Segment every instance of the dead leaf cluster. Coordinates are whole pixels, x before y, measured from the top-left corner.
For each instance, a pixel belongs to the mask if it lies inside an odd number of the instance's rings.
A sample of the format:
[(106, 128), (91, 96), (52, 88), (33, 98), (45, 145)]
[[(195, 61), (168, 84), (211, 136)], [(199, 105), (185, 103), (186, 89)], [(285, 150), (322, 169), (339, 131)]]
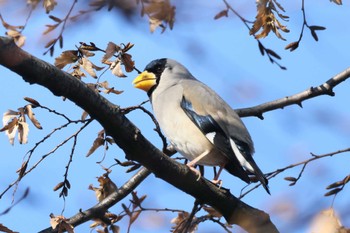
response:
[(173, 28), (175, 20), (175, 6), (171, 5), (170, 0), (141, 0), (142, 7), (141, 14), (142, 16), (146, 15), (149, 17), (150, 31), (153, 32), (155, 31), (157, 27), (163, 28), (162, 29), (162, 34), (166, 29), (168, 25), (171, 30)]
[(271, 31), (280, 39), (285, 40), (280, 33), (280, 31), (287, 33), (289, 32), (286, 26), (282, 25), (278, 19), (276, 18), (275, 14), (277, 14), (280, 19), (284, 20), (288, 20), (289, 17), (280, 13), (280, 11), (285, 12), (284, 8), (275, 0), (258, 0), (257, 3), (257, 12), (256, 19), (250, 31), (250, 34), (255, 36), (258, 39), (265, 38)]
[[(130, 194), (132, 194), (132, 200), (129, 200), (131, 204), (127, 205), (123, 203), (122, 206), (123, 211), (119, 214), (115, 214), (108, 212), (104, 213), (104, 218), (110, 220), (107, 222), (106, 220), (98, 219), (94, 219), (94, 223), (90, 225), (91, 228), (95, 228), (99, 226), (104, 229), (96, 229), (97, 232), (106, 232), (119, 233), (120, 229), (119, 226), (113, 225), (122, 219), (127, 216), (129, 217), (129, 229), (139, 216), (143, 209), (141, 206), (142, 202), (146, 199), (146, 195), (139, 197), (135, 191)], [(97, 179), (100, 184), (99, 187), (94, 187), (90, 184), (89, 189), (94, 191), (98, 201), (101, 201), (107, 197), (112, 193), (117, 191), (117, 187), (111, 180), (108, 175), (111, 171), (107, 169), (104, 170), (108, 171)]]
[[(29, 127), (27, 122), (26, 121), (26, 116), (28, 117), (33, 124), (37, 129), (42, 129), (42, 127), (38, 120), (35, 117), (35, 115), (32, 108), (37, 106), (32, 104), (28, 104), (23, 107), (19, 107), (17, 111), (11, 110), (9, 110), (3, 114), (3, 128), (0, 129), (0, 132), (5, 132), (8, 138), (9, 138), (9, 142), (13, 145), (16, 134), (18, 131), (18, 139), (21, 145), (27, 143), (28, 139)], [(30, 98), (26, 98), (34, 101), (32, 102), (34, 103), (39, 103), (38, 102)]]
[(100, 202), (103, 200), (112, 193), (116, 191), (118, 189), (115, 183), (110, 179), (108, 175), (110, 171), (108, 171), (108, 172), (97, 178), (97, 179), (99, 183), (99, 187), (95, 187), (92, 185), (89, 186), (89, 189), (95, 191), (95, 194), (98, 201)]
[(3, 18), (1, 14), (0, 15), (0, 19), (5, 29), (7, 29), (6, 35), (14, 39), (14, 40), (18, 47), (22, 47), (24, 45), (26, 38), (22, 33), (24, 26), (14, 26), (7, 23)]
[(57, 232), (60, 233), (66, 232), (70, 233), (74, 233), (74, 227), (70, 224), (68, 222), (68, 218), (67, 220), (64, 216), (58, 215), (56, 216), (52, 214), (50, 214), (50, 224), (52, 228), (52, 229), (56, 230), (57, 228)]
[[(97, 78), (96, 72), (101, 71), (105, 67), (100, 67), (91, 62), (89, 58), (95, 56), (95, 51), (105, 52), (101, 62), (104, 64), (109, 66), (109, 68), (114, 75), (118, 77), (126, 77), (121, 67), (124, 66), (126, 72), (130, 72), (134, 70), (134, 62), (131, 55), (127, 53), (133, 46), (133, 44), (129, 43), (119, 46), (112, 42), (108, 43), (106, 50), (101, 49), (97, 47), (94, 43), (90, 42), (90, 44), (85, 43), (81, 42), (77, 50), (68, 50), (61, 53), (55, 60), (55, 66), (62, 69), (69, 64), (73, 64), (71, 75), (72, 75), (80, 79), (86, 76), (84, 71), (92, 77)], [(109, 93), (120, 94), (120, 91), (116, 91), (112, 88), (107, 87), (108, 91), (104, 93)], [(105, 83), (99, 86), (106, 88)], [(113, 57), (116, 58), (113, 60), (109, 60)]]

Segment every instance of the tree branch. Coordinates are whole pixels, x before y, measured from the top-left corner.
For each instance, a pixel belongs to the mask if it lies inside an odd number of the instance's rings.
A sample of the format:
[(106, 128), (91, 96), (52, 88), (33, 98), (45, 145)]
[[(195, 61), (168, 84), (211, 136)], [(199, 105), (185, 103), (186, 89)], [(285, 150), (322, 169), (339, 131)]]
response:
[(259, 105), (247, 108), (237, 109), (236, 111), (240, 117), (255, 116), (264, 120), (263, 113), (281, 108), (282, 109), (287, 106), (291, 105), (296, 104), (302, 107), (302, 102), (308, 99), (323, 95), (335, 96), (335, 93), (333, 92), (333, 88), (350, 77), (350, 67), (343, 71), (333, 77), (324, 83), (316, 87), (312, 87), (302, 92), (289, 96), (269, 102)]
[[(89, 88), (83, 82), (51, 65), (29, 54), (16, 46), (11, 39), (4, 37), (0, 37), (0, 64), (20, 75), (27, 82), (31, 84), (38, 84), (48, 89), (56, 96), (64, 96), (88, 112), (90, 116), (98, 121), (104, 128), (107, 134), (113, 137), (118, 146), (123, 149), (128, 159), (134, 160), (143, 165), (157, 176), (162, 179), (197, 199), (201, 203), (205, 203), (212, 206), (223, 215), (229, 224), (237, 224), (249, 232), (254, 233), (261, 233), (266, 232), (273, 233), (278, 231), (270, 220), (269, 215), (262, 211), (254, 208), (246, 204), (235, 197), (227, 189), (220, 188), (203, 178), (197, 181), (197, 176), (186, 166), (178, 163), (166, 156), (146, 139), (141, 133), (139, 129), (122, 114), (118, 106), (114, 105), (100, 95)], [(106, 210), (103, 200), (92, 211), (98, 214)]]

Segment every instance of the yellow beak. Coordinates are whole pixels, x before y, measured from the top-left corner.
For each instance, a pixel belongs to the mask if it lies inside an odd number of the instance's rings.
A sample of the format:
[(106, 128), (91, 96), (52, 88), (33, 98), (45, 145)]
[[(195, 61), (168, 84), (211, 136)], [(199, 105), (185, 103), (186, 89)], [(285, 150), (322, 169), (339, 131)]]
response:
[(148, 91), (155, 85), (156, 85), (156, 77), (154, 73), (151, 73), (147, 71), (144, 71), (136, 77), (133, 81), (134, 88), (135, 87), (141, 89), (147, 92)]

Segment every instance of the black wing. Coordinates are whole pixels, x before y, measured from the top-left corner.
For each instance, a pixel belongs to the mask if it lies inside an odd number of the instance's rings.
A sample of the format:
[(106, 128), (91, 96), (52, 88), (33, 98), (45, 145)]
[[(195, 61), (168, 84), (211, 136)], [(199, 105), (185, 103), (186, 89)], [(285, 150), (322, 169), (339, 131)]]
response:
[(228, 138), (223, 130), (211, 115), (200, 115), (195, 112), (193, 108), (192, 103), (187, 100), (183, 97), (180, 105), (186, 114), (196, 125), (203, 133), (214, 146), (218, 149), (225, 155), (226, 155), (230, 162), (225, 165), (225, 169), (229, 171), (232, 174), (240, 178), (245, 182), (250, 183), (250, 180), (248, 175), (241, 165), (237, 158), (234, 154), (231, 147), (230, 143), (230, 139)]

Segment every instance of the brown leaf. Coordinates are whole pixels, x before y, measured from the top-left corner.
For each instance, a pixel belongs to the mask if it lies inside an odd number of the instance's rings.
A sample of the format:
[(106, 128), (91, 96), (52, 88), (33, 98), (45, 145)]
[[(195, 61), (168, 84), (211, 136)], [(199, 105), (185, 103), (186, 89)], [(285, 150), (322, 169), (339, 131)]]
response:
[(105, 140), (103, 138), (97, 137), (94, 141), (92, 146), (89, 150), (86, 156), (87, 157), (88, 157), (97, 150), (100, 146), (104, 145)]
[(125, 68), (126, 72), (132, 72), (134, 68), (134, 61), (132, 61), (132, 56), (129, 54), (125, 53), (121, 55), (121, 60)]
[(53, 191), (57, 191), (58, 190), (64, 186), (64, 182), (61, 182), (57, 184), (53, 189)]
[(41, 106), (39, 102), (36, 100), (32, 98), (28, 97), (24, 97), (24, 101), (25, 100), (33, 105), (33, 107)]
[(326, 28), (322, 26), (318, 26), (314, 25), (313, 26), (309, 26), (310, 30), (325, 30)]
[[(15, 117), (12, 119), (13, 120), (9, 122), (6, 120), (6, 122), (3, 119), (3, 123), (7, 124), (2, 128), (1, 127), (0, 132), (7, 131), (12, 131), (15, 126), (15, 124), (16, 126), (18, 122), (18, 118)], [(8, 122), (8, 124), (7, 123)]]
[(291, 181), (294, 182), (298, 180), (294, 177), (285, 177), (284, 179), (288, 181)]
[(60, 215), (56, 216), (55, 217), (52, 213), (50, 216), (50, 224), (53, 230), (54, 228), (54, 231), (57, 227), (57, 231), (60, 233), (61, 232), (67, 231), (69, 233), (74, 233), (74, 227), (68, 223), (66, 218), (65, 217)]
[(83, 57), (82, 60), (82, 67), (88, 74), (94, 78), (98, 78), (97, 77), (95, 70), (93, 69), (93, 65), (91, 61), (90, 61), (85, 57)]
[(342, 5), (342, 0), (331, 0), (331, 2), (333, 2), (337, 4), (338, 5)]
[(19, 29), (20, 30), (24, 28), (24, 26), (14, 26), (7, 23), (3, 18), (1, 14), (0, 15), (0, 19), (4, 28), (8, 29), (15, 30)]
[(132, 216), (130, 218), (130, 223), (131, 225), (134, 221), (135, 223), (135, 221), (139, 216), (141, 213), (141, 211), (135, 211), (137, 212), (133, 212)]
[(63, 20), (59, 18), (52, 15), (49, 15), (49, 18), (58, 23), (61, 23), (62, 21)]
[(298, 48), (299, 44), (299, 43), (300, 42), (296, 41), (294, 42), (293, 42), (287, 45), (285, 48), (287, 51), (289, 49), (291, 52)]
[(26, 144), (28, 142), (28, 138), (29, 128), (27, 123), (23, 121), (19, 121), (18, 124), (18, 137), (20, 144)]
[(132, 213), (127, 206), (123, 203), (122, 202), (122, 207), (127, 215), (130, 217), (132, 216)]
[(277, 59), (281, 59), (281, 58), (277, 53), (270, 49), (266, 49), (265, 51), (269, 54)]
[[(45, 31), (44, 30), (43, 35), (45, 35), (56, 29), (59, 25), (60, 24), (56, 24), (52, 25), (44, 25), (47, 27)], [(50, 42), (57, 40), (56, 38), (54, 39), (53, 39), (48, 43), (46, 43), (48, 44), (44, 47), (47, 48), (50, 46)]]
[(54, 8), (57, 4), (56, 0), (44, 0), (43, 5), (43, 6), (45, 9), (47, 14), (54, 9)]
[(215, 21), (216, 20), (223, 17), (228, 17), (228, 10), (226, 9), (224, 10), (223, 10), (218, 13), (214, 16)]
[(310, 27), (310, 30), (311, 34), (315, 41), (318, 41), (318, 37), (316, 32), (314, 31), (316, 30), (312, 30)]
[(42, 127), (39, 122), (35, 117), (35, 115), (32, 110), (32, 106), (33, 105), (29, 104), (25, 106), (25, 112), (28, 116), (29, 118), (36, 128), (41, 129), (42, 129)]
[(22, 163), (21, 167), (16, 171), (17, 174), (18, 172), (19, 180), (22, 178), (26, 171), (28, 163), (28, 160), (26, 160), (26, 161)]
[(131, 48), (135, 45), (129, 42), (124, 46), (124, 48), (122, 50), (123, 53), (125, 53), (131, 49)]
[(83, 111), (83, 113), (81, 117), (81, 120), (85, 120), (89, 114), (87, 113), (89, 112)]
[(107, 46), (105, 54), (102, 59), (102, 61), (103, 63), (113, 56), (114, 54), (120, 50), (120, 47), (115, 44), (116, 43), (110, 42), (109, 42)]
[(79, 58), (78, 55), (78, 51), (76, 50), (67, 50), (62, 52), (59, 57), (55, 58), (55, 62), (54, 64), (57, 68), (62, 69), (68, 64), (76, 62)]
[(127, 77), (123, 72), (121, 67), (121, 63), (118, 59), (117, 61), (113, 62), (110, 67), (111, 71), (112, 69), (112, 74), (113, 74), (118, 77)]
[(330, 191), (323, 195), (325, 196), (329, 196), (334, 195), (341, 191), (343, 189), (341, 188), (336, 188)]

